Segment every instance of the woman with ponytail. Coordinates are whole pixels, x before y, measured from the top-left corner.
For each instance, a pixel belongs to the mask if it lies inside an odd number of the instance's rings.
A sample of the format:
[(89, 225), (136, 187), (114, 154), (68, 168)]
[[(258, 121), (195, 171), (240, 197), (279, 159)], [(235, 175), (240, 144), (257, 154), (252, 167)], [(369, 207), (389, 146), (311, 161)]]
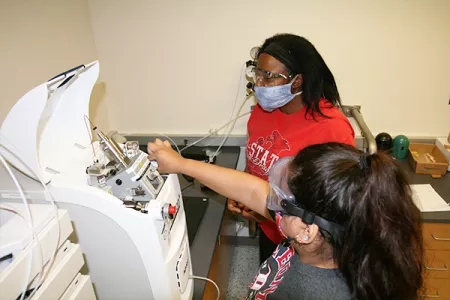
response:
[(271, 257), (265, 261), (249, 287), (249, 291), (245, 299), (294, 299), (317, 300), (342, 299), (367, 300), (407, 300), (418, 299), (418, 292), (422, 284), (422, 241), (419, 223), (419, 212), (413, 202), (407, 179), (396, 162), (385, 154), (368, 155), (348, 145), (333, 143), (313, 145), (302, 150), (294, 157), (288, 157), (278, 160), (269, 170), (269, 182), (245, 173), (183, 158), (172, 150), (169, 143), (158, 140), (148, 145), (149, 158), (157, 160), (161, 172), (186, 174), (193, 177), (222, 195), (235, 199), (274, 222), (284, 238)]

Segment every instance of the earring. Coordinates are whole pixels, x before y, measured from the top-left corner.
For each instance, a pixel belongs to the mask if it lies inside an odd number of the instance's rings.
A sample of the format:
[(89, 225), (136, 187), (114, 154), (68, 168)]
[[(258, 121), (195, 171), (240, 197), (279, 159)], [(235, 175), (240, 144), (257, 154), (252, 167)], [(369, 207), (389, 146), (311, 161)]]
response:
[[(308, 224), (306, 227), (306, 234), (309, 234), (310, 230), (310, 228)], [(304, 241), (308, 241), (309, 237), (308, 235), (305, 235), (303, 238)]]

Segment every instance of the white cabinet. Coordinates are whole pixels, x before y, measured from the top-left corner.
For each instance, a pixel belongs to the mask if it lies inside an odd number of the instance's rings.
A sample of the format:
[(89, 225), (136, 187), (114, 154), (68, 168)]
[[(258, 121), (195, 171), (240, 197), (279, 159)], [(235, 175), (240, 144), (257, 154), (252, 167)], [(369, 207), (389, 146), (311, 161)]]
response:
[[(13, 300), (20, 298), (30, 271), (28, 290), (34, 289), (38, 284), (42, 283), (33, 295), (32, 300), (58, 300), (64, 295), (70, 295), (68, 299), (96, 299), (89, 276), (78, 274), (84, 263), (82, 251), (78, 244), (74, 244), (67, 240), (73, 229), (67, 210), (57, 210), (58, 221), (55, 217), (56, 215), (54, 208), (50, 205), (44, 204), (31, 204), (30, 208), (35, 230), (35, 237), (40, 242), (33, 242), (33, 236), (30, 229), (25, 220), (16, 213), (11, 212), (15, 210), (24, 216), (24, 204), (8, 203), (9, 210), (1, 210), (0, 219), (0, 260), (2, 264), (0, 270), (0, 300)], [(78, 292), (82, 298), (73, 298), (72, 295), (77, 289), (82, 289)], [(71, 293), (67, 293), (74, 284), (77, 288)], [(43, 281), (41, 278), (43, 273), (45, 277)], [(30, 269), (30, 257), (32, 263)], [(76, 278), (80, 278), (76, 284)]]

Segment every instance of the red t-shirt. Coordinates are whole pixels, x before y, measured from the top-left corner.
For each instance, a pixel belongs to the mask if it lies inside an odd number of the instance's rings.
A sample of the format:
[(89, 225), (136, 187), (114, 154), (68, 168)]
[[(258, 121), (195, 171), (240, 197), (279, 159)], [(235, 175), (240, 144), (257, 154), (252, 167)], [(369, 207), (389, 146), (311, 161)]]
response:
[[(355, 146), (354, 135), (354, 131), (349, 121), (338, 108), (334, 107), (324, 99), (321, 99), (320, 104), (321, 111), (330, 118), (326, 118), (315, 113), (315, 121), (309, 113), (305, 118), (306, 107), (293, 114), (288, 115), (283, 113), (280, 109), (270, 112), (266, 112), (257, 104), (250, 117), (247, 125), (248, 133), (248, 139), (246, 147), (247, 169), (250, 174), (257, 176), (268, 181), (268, 172), (271, 166), (280, 158), (287, 156), (295, 156), (299, 151), (308, 146), (315, 144), (330, 142), (338, 142)], [(276, 245), (283, 241), (274, 222), (268, 221), (260, 224), (261, 228), (264, 232)]]

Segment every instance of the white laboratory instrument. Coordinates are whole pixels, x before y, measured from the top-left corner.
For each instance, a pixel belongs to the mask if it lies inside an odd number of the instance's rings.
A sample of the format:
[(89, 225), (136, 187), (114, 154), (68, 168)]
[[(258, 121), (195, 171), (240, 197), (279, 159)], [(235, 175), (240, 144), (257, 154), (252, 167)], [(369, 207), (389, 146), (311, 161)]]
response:
[[(75, 237), (85, 255), (87, 270), (92, 280), (98, 299), (191, 299), (193, 292), (192, 272), (185, 214), (178, 178), (174, 173), (163, 177), (158, 173), (156, 165), (148, 160), (146, 154), (140, 151), (136, 143), (130, 142), (119, 144), (98, 129), (94, 130), (94, 137), (98, 136), (98, 141), (93, 142), (86, 127), (91, 92), (99, 74), (99, 62), (93, 63), (70, 70), (33, 89), (20, 99), (8, 114), (0, 130), (0, 153), (13, 165), (27, 176), (19, 174), (25, 193), (33, 204), (45, 201), (42, 187), (35, 181), (39, 176), (47, 186), (59, 208), (67, 210), (74, 225)], [(0, 172), (0, 195), (10, 201), (19, 197), (13, 186), (5, 186), (1, 178), (7, 174)]]
[[(0, 222), (0, 300), (12, 300), (19, 299), (24, 290), (25, 283), (28, 283), (28, 291), (32, 291), (39, 285), (38, 290), (32, 294), (32, 300), (59, 300), (65, 293), (70, 299), (95, 300), (95, 294), (89, 276), (78, 273), (84, 264), (80, 245), (72, 243), (67, 239), (73, 230), (67, 210), (55, 210), (51, 204), (33, 204), (29, 205), (35, 233), (34, 237), (27, 223), (24, 204), (4, 201), (0, 201)], [(76, 280), (80, 275), (84, 278), (83, 282)]]

